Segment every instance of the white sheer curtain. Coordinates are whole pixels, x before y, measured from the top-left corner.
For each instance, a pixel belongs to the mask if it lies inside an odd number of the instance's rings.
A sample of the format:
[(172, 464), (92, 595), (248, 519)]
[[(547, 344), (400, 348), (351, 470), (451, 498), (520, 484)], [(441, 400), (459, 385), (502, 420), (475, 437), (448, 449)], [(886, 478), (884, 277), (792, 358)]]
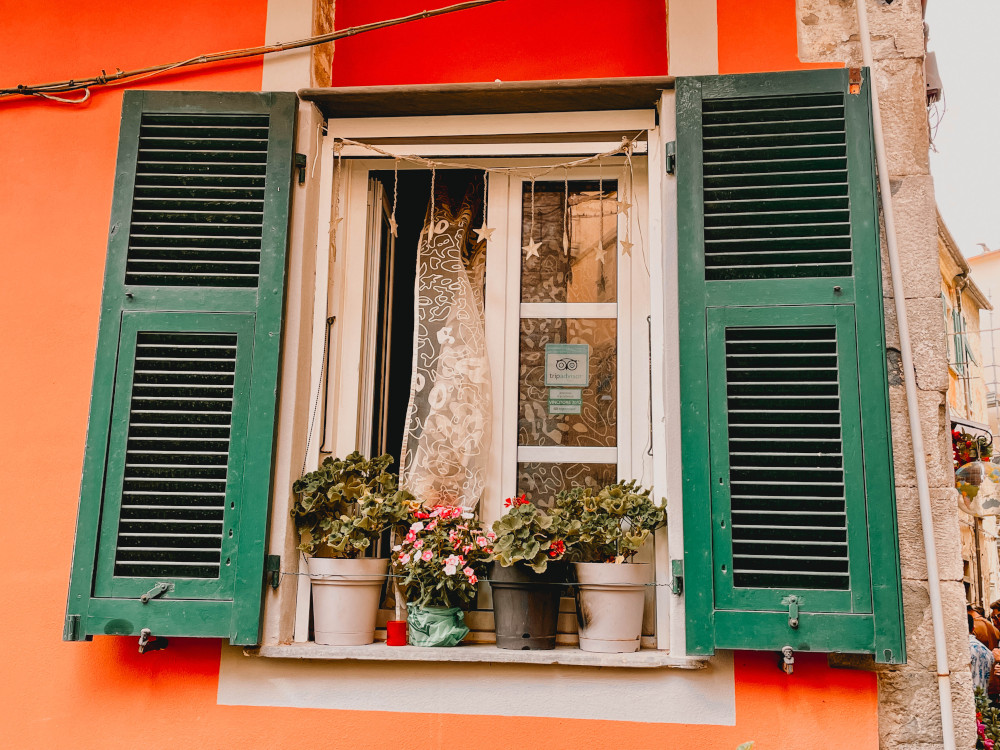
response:
[(482, 184), (478, 179), (460, 180), (438, 180), (419, 241), (417, 267), (412, 380), (400, 468), (402, 486), (426, 505), (445, 504), (475, 509), (483, 493), (491, 434), (491, 384), (484, 329), (482, 280), (485, 267), (485, 243), (474, 244), (470, 238), (473, 222), (482, 215)]

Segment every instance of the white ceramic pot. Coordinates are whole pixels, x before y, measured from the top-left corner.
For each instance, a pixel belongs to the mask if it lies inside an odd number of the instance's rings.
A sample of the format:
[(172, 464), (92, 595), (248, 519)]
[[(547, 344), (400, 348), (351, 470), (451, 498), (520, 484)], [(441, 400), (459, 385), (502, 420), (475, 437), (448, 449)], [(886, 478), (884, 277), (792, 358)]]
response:
[(382, 587), (386, 580), (389, 560), (384, 558), (338, 559), (314, 557), (308, 559), (308, 569), (312, 585), (315, 643), (326, 645), (365, 645), (373, 642), (377, 614)]
[(646, 584), (651, 580), (651, 565), (647, 563), (575, 563), (578, 585), (576, 598), (580, 648), (585, 651), (607, 653), (628, 653), (638, 651), (640, 647)]

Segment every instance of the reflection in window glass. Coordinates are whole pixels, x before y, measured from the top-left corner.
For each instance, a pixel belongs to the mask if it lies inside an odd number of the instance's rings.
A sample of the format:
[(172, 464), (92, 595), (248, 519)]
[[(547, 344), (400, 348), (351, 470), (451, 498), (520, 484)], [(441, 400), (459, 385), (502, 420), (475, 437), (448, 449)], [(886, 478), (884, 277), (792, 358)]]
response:
[(534, 241), (541, 244), (534, 252), (522, 250), (522, 278), (521, 303), (607, 303), (616, 301), (617, 272), (616, 265), (618, 200), (614, 180), (603, 182), (604, 194), (600, 193), (598, 182), (572, 181), (568, 183), (569, 218), (566, 217), (566, 182), (536, 181), (534, 185), (534, 213), (532, 213), (532, 187), (530, 182), (524, 183), (522, 199), (522, 247)]
[[(617, 323), (614, 319), (546, 318), (523, 318), (520, 322), (520, 340), (518, 444), (528, 446), (591, 446), (612, 447), (617, 444)], [(570, 364), (568, 357), (563, 362), (552, 354), (561, 350), (560, 345), (568, 343), (587, 353), (585, 359), (577, 357), (573, 363), (573, 375), (580, 373), (580, 377), (557, 387), (547, 385), (546, 370)], [(556, 373), (570, 372), (564, 369)]]
[(617, 464), (520, 462), (518, 466), (517, 479), (517, 494), (525, 494), (527, 499), (543, 507), (552, 507), (556, 494), (562, 491), (577, 486), (591, 487), (597, 490), (617, 481)]

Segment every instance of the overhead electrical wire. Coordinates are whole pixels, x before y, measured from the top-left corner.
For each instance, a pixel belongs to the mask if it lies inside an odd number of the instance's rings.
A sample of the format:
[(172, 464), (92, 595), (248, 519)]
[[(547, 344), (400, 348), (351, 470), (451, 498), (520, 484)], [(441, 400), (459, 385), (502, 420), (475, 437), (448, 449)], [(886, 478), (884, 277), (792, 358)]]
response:
[[(503, 1), (499, 0), (467, 0), (443, 8), (427, 10), (401, 17), (366, 24), (286, 43), (280, 43), (202, 55), (181, 61), (125, 71), (117, 67), (115, 73), (109, 74), (104, 70), (98, 75), (85, 78), (31, 85), (20, 85), (0, 89), (0, 104), (5, 98), (17, 96), (39, 97), (65, 103), (83, 103), (91, 97), (90, 89), (94, 87), (119, 85), (132, 82), (186, 67), (242, 59), (319, 45), (367, 32)], [(85, 93), (80, 99), (69, 99), (56, 95), (81, 90)]]

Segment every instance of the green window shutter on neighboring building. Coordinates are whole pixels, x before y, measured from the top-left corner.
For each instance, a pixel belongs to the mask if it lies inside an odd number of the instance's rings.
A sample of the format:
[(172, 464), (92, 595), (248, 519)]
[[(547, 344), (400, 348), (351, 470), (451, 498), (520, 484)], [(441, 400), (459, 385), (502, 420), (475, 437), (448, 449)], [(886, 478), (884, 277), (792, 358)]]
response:
[(881, 275), (867, 69), (860, 93), (850, 93), (847, 69), (677, 79), (677, 153), (682, 421), (684, 469), (685, 595), (688, 652), (712, 653), (716, 648), (856, 652), (873, 653), (880, 663), (905, 661), (888, 405)]
[(148, 627), (154, 636), (224, 637), (236, 644), (258, 643), (275, 426), (296, 97), (286, 93), (129, 92), (124, 95), (114, 198), (78, 521), (64, 639), (81, 641), (97, 634), (136, 635)]

